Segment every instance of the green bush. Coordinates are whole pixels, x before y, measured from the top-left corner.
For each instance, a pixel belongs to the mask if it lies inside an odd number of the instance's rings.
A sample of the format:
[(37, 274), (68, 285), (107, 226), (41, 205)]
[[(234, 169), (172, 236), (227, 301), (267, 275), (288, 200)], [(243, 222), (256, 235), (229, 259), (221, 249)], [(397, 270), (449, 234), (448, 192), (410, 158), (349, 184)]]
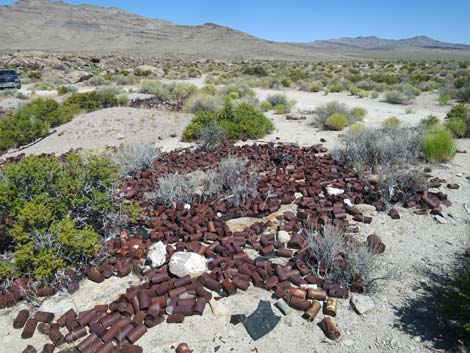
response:
[(115, 96), (108, 92), (92, 92), (88, 93), (73, 93), (64, 103), (60, 104), (52, 99), (44, 99), (40, 98), (32, 101), (6, 118), (0, 119), (0, 151), (4, 151), (10, 148), (28, 144), (48, 134), (49, 129), (71, 121), (76, 115), (83, 111), (91, 111), (118, 105), (119, 103)]
[(433, 115), (430, 115), (425, 118), (424, 118), (420, 121), (420, 125), (424, 126), (426, 128), (431, 128), (435, 127), (440, 124), (440, 119)]
[(365, 108), (359, 107), (354, 107), (356, 108), (352, 108), (350, 113), (356, 120), (361, 121), (364, 119), (367, 114), (367, 110)]
[(89, 112), (101, 109), (117, 106), (118, 102), (115, 95), (110, 92), (102, 91), (91, 91), (93, 92), (81, 93), (75, 93), (68, 97), (64, 104), (69, 105), (74, 105), (85, 111)]
[(321, 88), (319, 83), (317, 82), (313, 82), (310, 87), (310, 91), (313, 92), (319, 92)]
[(448, 105), (449, 102), (451, 98), (448, 94), (441, 94), (438, 99), (440, 105)]
[(404, 94), (398, 91), (394, 90), (393, 91), (389, 91), (385, 92), (384, 97), (384, 101), (388, 103), (395, 104), (407, 104), (410, 102), (410, 98), (408, 97)]
[(464, 119), (460, 118), (454, 118), (447, 120), (445, 123), (446, 128), (452, 132), (454, 136), (458, 138), (462, 138), (466, 136), (467, 134), (467, 127)]
[(395, 128), (400, 126), (401, 124), (401, 120), (395, 117), (391, 117), (386, 119), (382, 122), (382, 126), (385, 128)]
[(336, 131), (342, 130), (347, 126), (349, 122), (347, 117), (343, 114), (339, 113), (334, 113), (336, 114), (333, 114), (329, 117), (328, 118), (325, 123), (325, 127), (330, 130), (338, 130)]
[(2, 244), (10, 243), (14, 246), (15, 254), (14, 261), (9, 263), (1, 262), (0, 272), (1, 280), (8, 276), (32, 274), (35, 279), (45, 279), (67, 266), (77, 266), (94, 255), (98, 249), (100, 237), (111, 220), (111, 215), (115, 210), (111, 191), (116, 181), (117, 169), (107, 159), (95, 157), (85, 160), (77, 154), (70, 154), (62, 159), (52, 156), (31, 156), (24, 158), (17, 163), (7, 164), (0, 171), (0, 224), (6, 224), (1, 240)]
[(423, 142), (423, 150), (426, 157), (430, 162), (442, 162), (450, 160), (455, 155), (456, 151), (456, 144), (452, 135), (448, 130), (440, 128), (429, 131), (425, 136)]
[(268, 102), (267, 101), (263, 101), (262, 103), (261, 101), (260, 108), (265, 112), (266, 112), (272, 109), (272, 105)]
[(360, 122), (356, 122), (349, 127), (349, 131), (354, 134), (357, 134), (362, 132), (366, 130), (366, 128), (364, 124)]
[(223, 130), (226, 137), (230, 139), (239, 139), (246, 138), (255, 139), (260, 138), (273, 131), (274, 127), (271, 121), (267, 118), (258, 110), (251, 105), (243, 103), (234, 108), (231, 103), (226, 102), (224, 110), (208, 111), (198, 111), (195, 116), (183, 132), (183, 141), (196, 141), (204, 127), (212, 125), (219, 125)]
[(446, 122), (445, 124), (448, 129), (452, 131), (455, 136), (461, 138), (466, 137), (470, 137), (470, 107), (463, 104), (459, 104), (451, 108), (446, 117)]

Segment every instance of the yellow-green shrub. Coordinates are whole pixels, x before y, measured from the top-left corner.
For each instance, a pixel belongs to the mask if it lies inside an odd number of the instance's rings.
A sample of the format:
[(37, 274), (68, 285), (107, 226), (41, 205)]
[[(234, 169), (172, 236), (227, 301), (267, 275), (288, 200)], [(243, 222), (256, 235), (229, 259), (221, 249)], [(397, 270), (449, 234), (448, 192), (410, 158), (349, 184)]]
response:
[(434, 162), (442, 162), (450, 160), (455, 155), (456, 151), (456, 144), (452, 135), (448, 130), (440, 128), (436, 128), (428, 132), (424, 138), (423, 143), (423, 150), (426, 157), (429, 161)]
[(333, 114), (329, 117), (328, 118), (325, 123), (326, 128), (332, 130), (338, 130), (338, 131), (343, 129), (348, 125), (348, 121), (347, 117), (343, 114), (339, 113), (334, 113), (336, 114)]
[(386, 119), (382, 122), (382, 126), (385, 128), (395, 128), (400, 126), (402, 121), (395, 117), (391, 117)]

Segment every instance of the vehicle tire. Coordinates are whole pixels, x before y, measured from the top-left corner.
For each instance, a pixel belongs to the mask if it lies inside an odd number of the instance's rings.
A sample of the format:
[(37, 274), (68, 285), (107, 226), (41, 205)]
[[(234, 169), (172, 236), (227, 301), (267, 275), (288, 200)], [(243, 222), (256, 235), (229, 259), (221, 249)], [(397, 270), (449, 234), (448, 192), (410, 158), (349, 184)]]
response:
[(18, 89), (21, 89), (22, 86), (20, 82), (19, 85), (18, 83), (16, 88)]

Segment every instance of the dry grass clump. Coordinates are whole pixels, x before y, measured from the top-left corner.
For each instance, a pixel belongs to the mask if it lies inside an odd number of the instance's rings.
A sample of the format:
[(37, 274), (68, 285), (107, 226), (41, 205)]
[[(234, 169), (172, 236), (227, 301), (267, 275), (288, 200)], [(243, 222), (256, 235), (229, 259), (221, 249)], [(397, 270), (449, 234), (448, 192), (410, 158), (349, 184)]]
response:
[(228, 157), (220, 162), (216, 169), (205, 171), (197, 171), (184, 175), (172, 174), (162, 177), (158, 181), (158, 188), (156, 192), (146, 194), (146, 198), (150, 200), (157, 200), (161, 202), (166, 206), (176, 207), (179, 203), (191, 204), (195, 201), (203, 202), (212, 197), (218, 196), (229, 201), (233, 205), (237, 206), (249, 196), (256, 197), (259, 178), (256, 172), (248, 166), (247, 160), (232, 157)]
[(132, 175), (147, 169), (153, 169), (153, 162), (161, 153), (160, 149), (151, 144), (136, 144), (130, 145), (120, 146), (115, 154), (111, 158), (112, 162), (116, 164), (120, 167), (120, 176)]
[(361, 282), (369, 292), (377, 289), (376, 284), (381, 281), (394, 279), (398, 277), (398, 272), (390, 266), (385, 263), (382, 256), (374, 254), (366, 243), (359, 243), (346, 236), (343, 229), (331, 225), (327, 225), (319, 231), (309, 230), (304, 230), (308, 239), (308, 256), (307, 260), (315, 274), (333, 282), (339, 283), (345, 286), (352, 286)]

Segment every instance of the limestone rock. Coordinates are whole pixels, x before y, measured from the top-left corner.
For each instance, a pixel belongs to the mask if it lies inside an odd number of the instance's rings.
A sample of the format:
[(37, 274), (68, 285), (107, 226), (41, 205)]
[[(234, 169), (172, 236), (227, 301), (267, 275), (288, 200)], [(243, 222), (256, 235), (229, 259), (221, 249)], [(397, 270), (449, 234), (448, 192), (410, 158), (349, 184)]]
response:
[(156, 268), (154, 267), (159, 267), (163, 265), (165, 263), (166, 259), (166, 248), (164, 244), (160, 241), (152, 245), (147, 256), (148, 261), (150, 262), (150, 266)]
[(291, 238), (288, 232), (282, 230), (278, 232), (277, 237), (279, 241), (285, 243), (289, 242)]
[(340, 195), (344, 193), (344, 190), (336, 188), (331, 186), (327, 186), (326, 190), (329, 196), (335, 196)]
[(181, 278), (187, 275), (189, 275), (193, 278), (197, 277), (204, 273), (207, 269), (206, 262), (206, 258), (196, 253), (188, 252), (176, 252), (170, 257), (169, 267), (169, 271), (173, 274)]
[(375, 304), (371, 297), (363, 295), (353, 295), (351, 298), (351, 304), (358, 314), (362, 315), (368, 312), (374, 308)]

